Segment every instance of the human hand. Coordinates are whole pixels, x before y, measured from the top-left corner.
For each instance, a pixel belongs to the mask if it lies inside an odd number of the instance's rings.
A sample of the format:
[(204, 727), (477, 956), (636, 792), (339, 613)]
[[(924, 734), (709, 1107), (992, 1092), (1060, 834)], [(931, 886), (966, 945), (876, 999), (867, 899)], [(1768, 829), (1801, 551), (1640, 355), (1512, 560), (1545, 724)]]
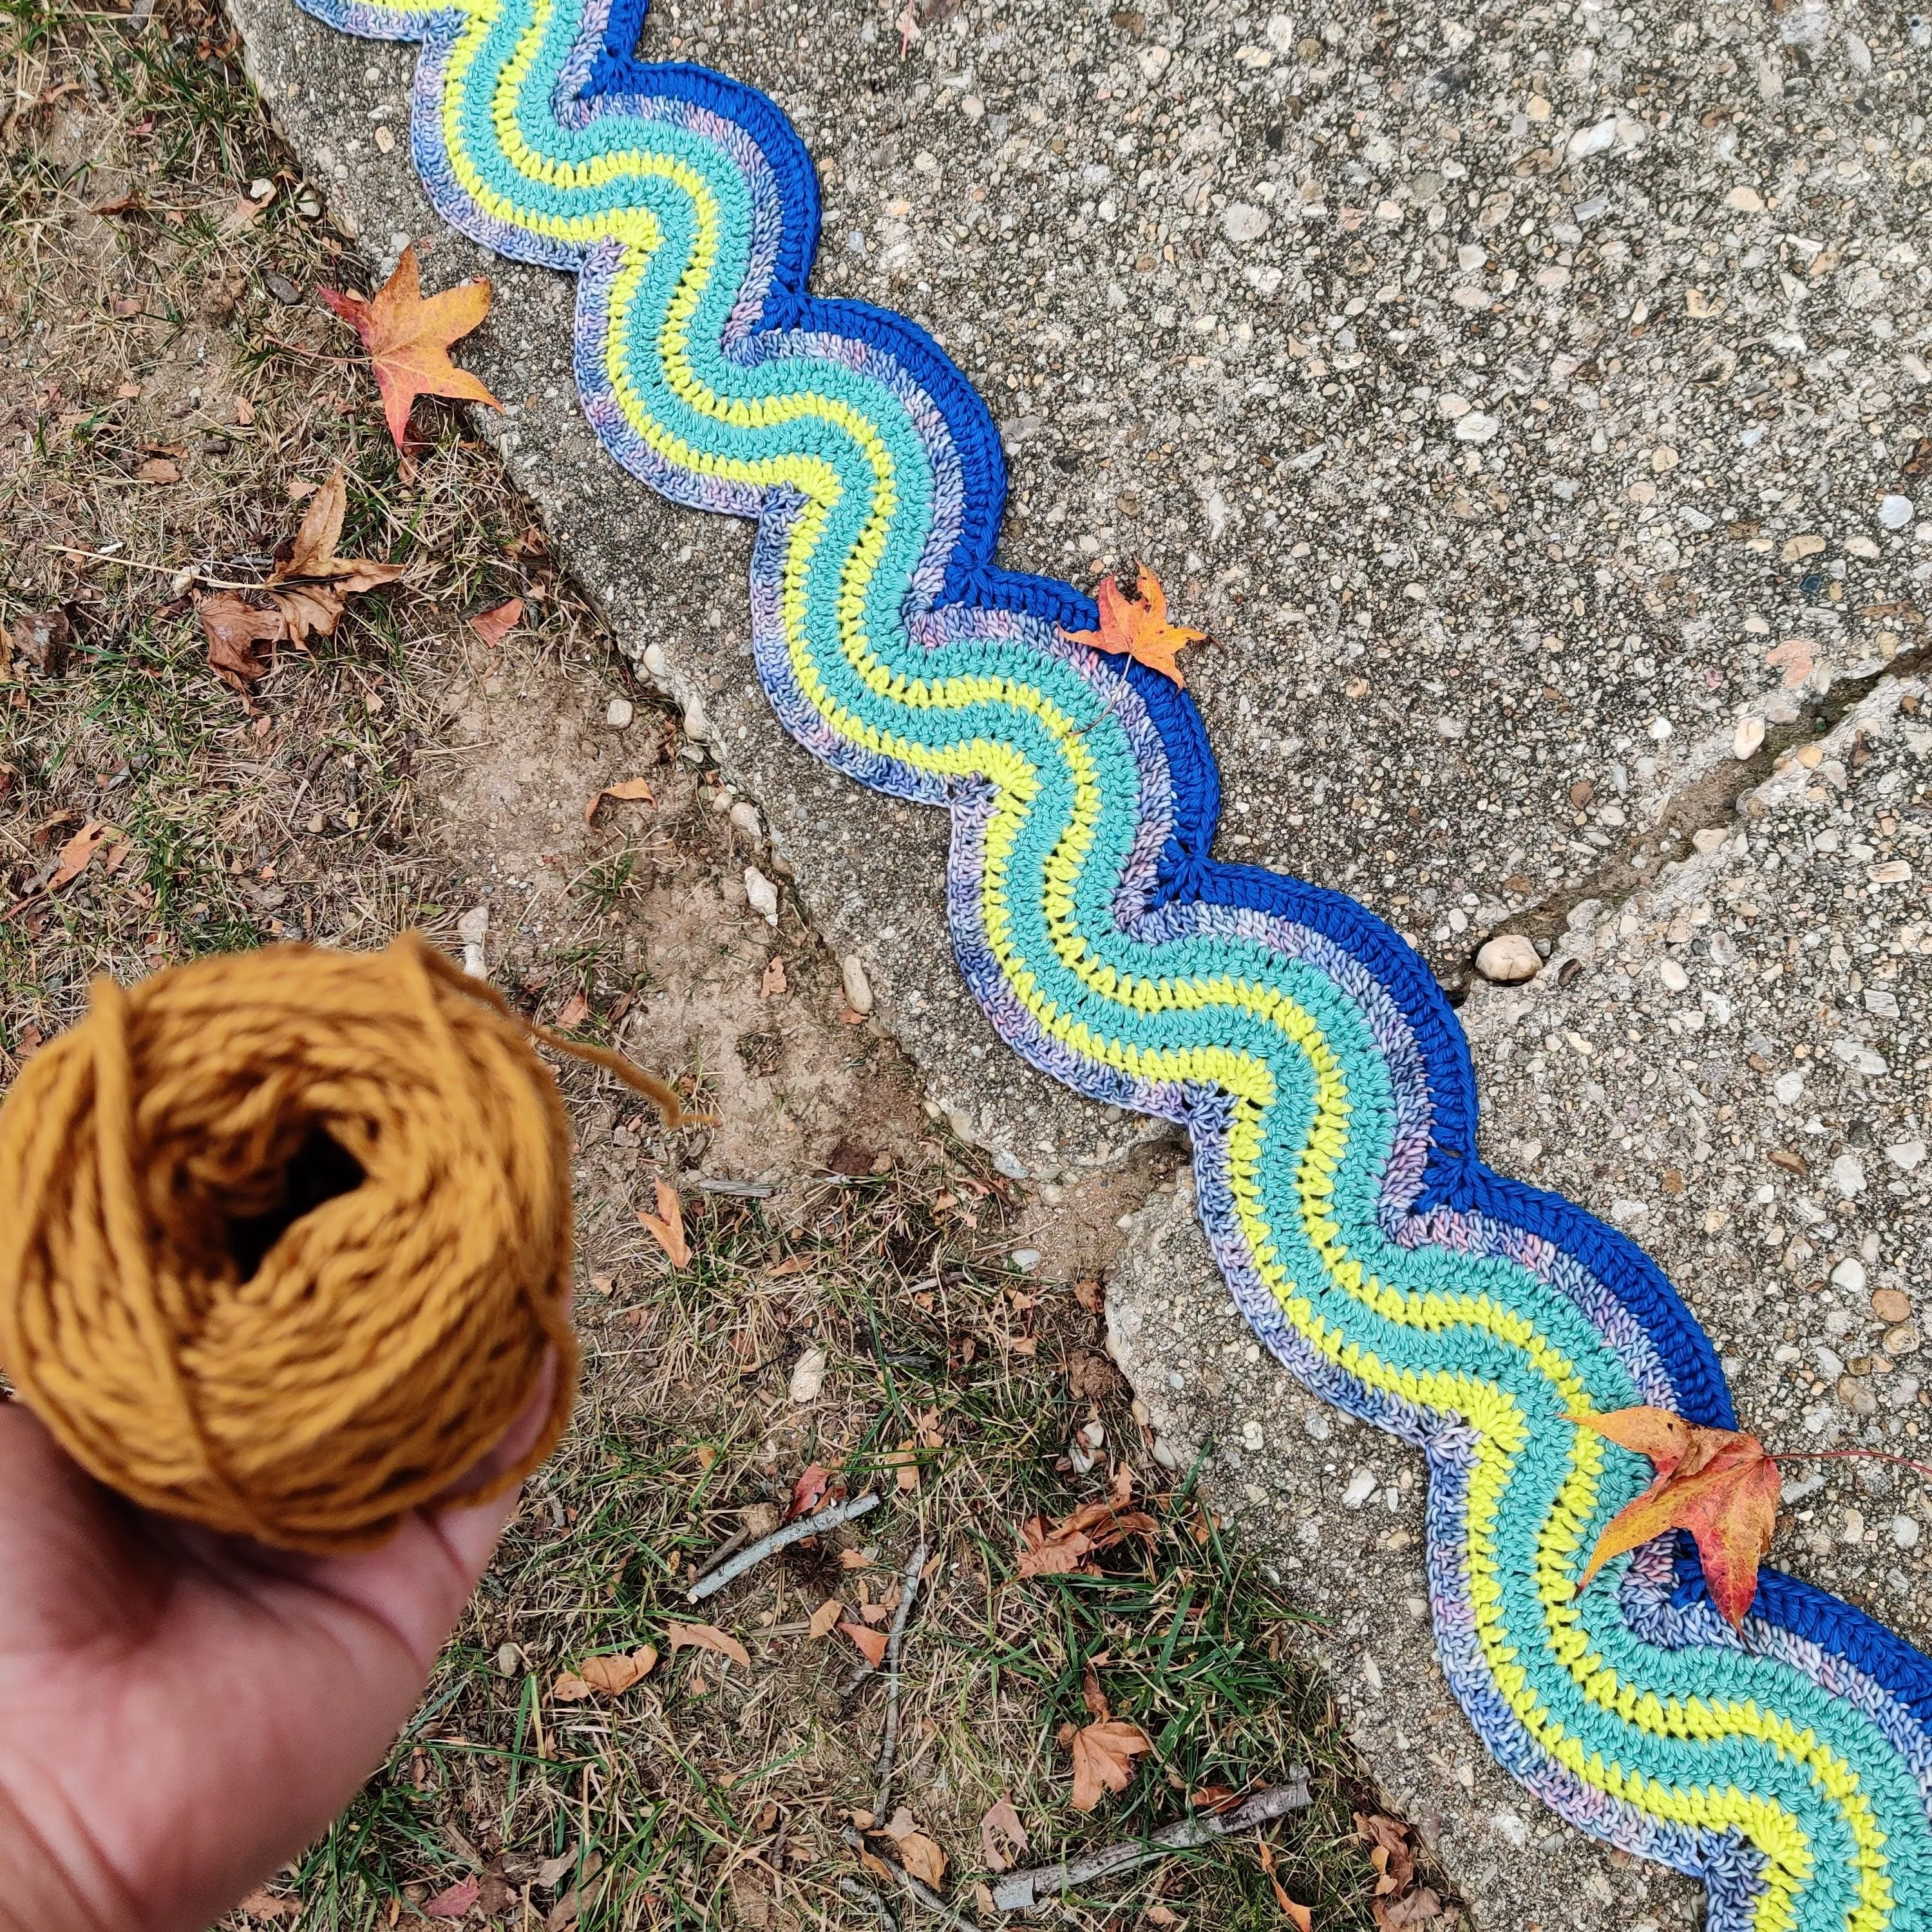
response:
[(525, 1450), (548, 1411), (551, 1368), (505, 1443), (458, 1486), (454, 1504), (411, 1516), (388, 1544), (368, 1554), (320, 1559), (278, 1552), (138, 1510), (85, 1474), (24, 1407), (0, 1400), (0, 1932), (200, 1932), (321, 1831), (376, 1766), (418, 1701), (437, 1653), (472, 1592), (517, 1504), (515, 1492), (472, 1508), (460, 1503)]

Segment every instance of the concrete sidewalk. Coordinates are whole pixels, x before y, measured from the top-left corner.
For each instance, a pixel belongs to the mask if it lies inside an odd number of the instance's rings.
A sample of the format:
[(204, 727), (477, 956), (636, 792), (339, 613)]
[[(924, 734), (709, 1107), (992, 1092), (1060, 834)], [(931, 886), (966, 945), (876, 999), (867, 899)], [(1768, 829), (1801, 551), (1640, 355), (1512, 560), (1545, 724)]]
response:
[[(1932, 545), (1932, 268), (1922, 264), (1928, 33), (1878, 9), (1532, 8), (1481, 22), (1357, 4), (1308, 20), (1219, 4), (1069, 14), (1041, 0), (805, 8), (686, 0), (648, 27), (645, 51), (707, 62), (774, 94), (820, 160), (827, 211), (818, 286), (902, 309), (931, 329), (992, 401), (1012, 459), (1006, 562), (1084, 582), (1142, 557), (1166, 580), (1177, 616), (1214, 635), (1187, 668), (1224, 772), (1222, 853), (1346, 889), (1410, 935), (1465, 1005), (1488, 1110), (1487, 1157), (1625, 1226), (1664, 1262), (1724, 1352), (1745, 1420), (1774, 1448), (1909, 1439), (1924, 1415), (1910, 1303), (1932, 1258), (1925, 1049), (1930, 713), (1918, 706)], [(485, 257), (436, 223), (406, 162), (409, 48), (343, 39), (278, 0), (232, 0), (258, 84), (309, 174), (382, 267), (416, 237), (432, 286), (486, 272), (499, 299), (464, 357), (510, 406), (478, 422), (545, 511), (565, 560), (764, 819), (772, 859), (838, 952), (861, 958), (878, 1006), (958, 1130), (1042, 1184), (1118, 1160), (1141, 1132), (1031, 1076), (990, 1034), (952, 968), (943, 925), (945, 825), (830, 777), (780, 734), (752, 677), (744, 592), (748, 529), (673, 510), (616, 471), (577, 412), (569, 372), (570, 280)], [(1220, 1492), (1330, 1624), (1319, 1643), (1372, 1768), (1430, 1830), (1484, 1927), (1612, 1928), (1689, 1923), (1693, 1889), (1585, 1846), (1496, 1772), (1439, 1687), (1422, 1612), (1419, 1466), (1310, 1402), (1250, 1354), (1178, 1196), (1148, 1203), (1111, 1299), (1118, 1352), (1177, 1455), (1211, 1442)], [(1926, 1502), (1871, 1467), (1798, 1496), (1780, 1558), (1927, 1640)], [(1474, 979), (1477, 948), (1504, 932), (1528, 940), (1540, 970), (1507, 988)]]

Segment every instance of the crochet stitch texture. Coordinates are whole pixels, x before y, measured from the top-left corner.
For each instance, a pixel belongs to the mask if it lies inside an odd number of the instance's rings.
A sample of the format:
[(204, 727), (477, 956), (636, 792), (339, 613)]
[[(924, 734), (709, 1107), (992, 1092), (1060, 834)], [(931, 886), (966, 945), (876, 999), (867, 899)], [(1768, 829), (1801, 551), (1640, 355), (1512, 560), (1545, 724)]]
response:
[(620, 464), (676, 502), (758, 520), (750, 589), (758, 674), (787, 730), (824, 761), (876, 790), (950, 810), (949, 916), (960, 967), (998, 1032), (1034, 1064), (1086, 1094), (1186, 1124), (1210, 1246), (1255, 1334), (1312, 1390), (1417, 1446), (1429, 1462), (1428, 1566), (1438, 1654), (1464, 1710), (1500, 1763), (1582, 1829), (1705, 1881), (1713, 1932), (1898, 1932), (1932, 1928), (1932, 1662), (1839, 1600), (1768, 1570), (1741, 1634), (1715, 1614), (1690, 1551), (1666, 1538), (1615, 1563), (1580, 1597), (1574, 1583), (1601, 1526), (1649, 1480), (1646, 1462), (1565, 1420), (1568, 1413), (1651, 1402), (1714, 1426), (1735, 1420), (1710, 1343), (1653, 1262), (1572, 1204), (1491, 1174), (1475, 1156), (1474, 1076), (1459, 1026), (1425, 967), (1398, 936), (1346, 897), (1269, 872), (1210, 860), (1219, 780), (1192, 704), (1159, 675), (1068, 640), (1096, 614), (1070, 586), (1003, 572), (994, 560), (1006, 481), (997, 432), (980, 396), (928, 336), (892, 313), (806, 295), (819, 219), (814, 174), (797, 135), (765, 96), (704, 68), (635, 58), (646, 0), (472, 0), (433, 10), (352, 0), (302, 0), (339, 29), (423, 42), (412, 106), (414, 160), (444, 218), (494, 250), (578, 274), (574, 356), (584, 407)]

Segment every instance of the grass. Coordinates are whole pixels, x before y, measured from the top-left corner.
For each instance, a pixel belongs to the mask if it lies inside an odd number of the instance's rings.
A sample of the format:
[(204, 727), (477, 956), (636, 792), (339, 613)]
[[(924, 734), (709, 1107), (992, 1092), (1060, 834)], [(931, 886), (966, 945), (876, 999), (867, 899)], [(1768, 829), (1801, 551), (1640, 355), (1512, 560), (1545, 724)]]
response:
[[(983, 1811), (1009, 1796), (1040, 1858), (1158, 1828), (1208, 1786), (1240, 1790), (1312, 1763), (1316, 1804), (1270, 1830), (1280, 1880), (1334, 1932), (1368, 1926), (1371, 1875), (1348, 1814), (1364, 1803), (1334, 1711), (1289, 1657), (1293, 1608), (1247, 1564), (1194, 1493), (1155, 1465), (1086, 1305), (999, 1262), (1016, 1190), (952, 1144), (917, 1138), (855, 1177), (800, 1167), (770, 1200), (690, 1194), (691, 1268), (675, 1272), (644, 1245), (627, 1197), (582, 1200), (585, 1227), (626, 1232), (579, 1288), (587, 1370), (577, 1426), (537, 1480), (409, 1730), (345, 1815), (275, 1883), (314, 1932), (395, 1925), (467, 1878), (496, 1923), (593, 1928), (838, 1927), (855, 1923), (844, 1818), (871, 1804), (881, 1692), (844, 1636), (806, 1632), (824, 1600), (883, 1617), (907, 1552), (924, 1535), (937, 1556), (908, 1646), (898, 1797), (949, 1855), (950, 1895), (974, 1908)], [(406, 474), (334, 323), (272, 292), (357, 278), (257, 111), (221, 18), (192, 0), (165, 0), (145, 33), (105, 16), (12, 0), (0, 12), (19, 94), (0, 189), (0, 521), (10, 534), (0, 617), (14, 638), (58, 612), (74, 635), (68, 670), (0, 659), (0, 1077), (83, 1010), (88, 982), (280, 937), (372, 945), (412, 923), (451, 941), (461, 880), (422, 823), (417, 772), (449, 742), (448, 669), (467, 614), (519, 595), (530, 611), (518, 647), (556, 677), (609, 657), (594, 620), (533, 532), (533, 514), (454, 413), (418, 405), (424, 447)], [(294, 494), (341, 464), (350, 480), (344, 551), (405, 562), (401, 584), (356, 602), (335, 636), (284, 659), (245, 704), (209, 674), (193, 602), (195, 582), (256, 581), (301, 514)], [(584, 867), (568, 885), (580, 922), (521, 964), (515, 994), (532, 1009), (585, 992), (596, 1036), (652, 977), (644, 922), (663, 884), (719, 879), (734, 862), (716, 814), (692, 807)], [(1226, 1932), (1284, 1923), (1252, 1840), (1150, 1866), (1056, 1915), (1074, 1927), (1192, 1926)], [(768, 1522), (811, 1465), (889, 1499), (862, 1523), (766, 1563), (698, 1612), (682, 1600), (695, 1565), (738, 1529)], [(1099, 1496), (1123, 1462), (1157, 1528), (1109, 1550), (1094, 1574), (1016, 1580), (1018, 1528)], [(1087, 1721), (1088, 1682), (1154, 1741), (1126, 1792), (1085, 1818), (1072, 1810), (1062, 1725)], [(620, 1698), (559, 1703), (556, 1673), (591, 1654), (653, 1643), (663, 1660)], [(128, 856), (40, 892), (64, 840), (91, 820), (118, 827)], [(639, 1178), (700, 1165), (702, 1133), (668, 1143), (626, 1130)], [(672, 1624), (710, 1620), (746, 1644), (749, 1669), (668, 1642)], [(830, 1359), (820, 1400), (790, 1402), (790, 1368), (810, 1346)], [(594, 1076), (570, 1069), (565, 1086), (580, 1122), (597, 1108)], [(276, 185), (265, 212), (238, 220), (236, 205), (257, 181)], [(777, 1034), (746, 1034), (739, 1052), (777, 1051)], [(179, 480), (141, 479), (160, 450)], [(700, 1055), (686, 1084), (711, 1090)]]
[[(1364, 1796), (1338, 1766), (1332, 1712), (1288, 1656), (1292, 1608), (1246, 1563), (1186, 1484), (1144, 1497), (1159, 1531), (1117, 1546), (1099, 1574), (1014, 1580), (1019, 1522), (1060, 1516), (1105, 1489), (1106, 1464), (1078, 1474), (1066, 1454), (1076, 1429), (1096, 1417), (1110, 1451), (1156, 1476), (1121, 1388), (1100, 1403), (1072, 1396), (1063, 1365), (1096, 1347), (1096, 1324), (1072, 1297), (986, 1264), (980, 1237), (926, 1204), (960, 1184), (958, 1161), (933, 1142), (928, 1166), (816, 1192), (797, 1226), (774, 1226), (763, 1203), (720, 1199), (695, 1208), (689, 1270), (644, 1262), (586, 1316), (587, 1408), (565, 1451), (538, 1480), (410, 1736), (297, 1876), (316, 1924), (378, 1924), (398, 1885), (417, 1903), (481, 1869), (543, 1918), (571, 1882), (537, 1890), (539, 1862), (573, 1851), (602, 1861), (578, 1922), (608, 1927), (845, 1924), (841, 1823), (872, 1802), (882, 1688), (876, 1677), (846, 1689), (856, 1652), (836, 1634), (814, 1642), (804, 1625), (826, 1598), (885, 1603), (912, 1543), (931, 1539), (937, 1568), (908, 1645), (899, 1798), (951, 1853), (966, 1900), (974, 1894), (978, 1817), (1009, 1794), (1042, 1859), (1156, 1829), (1184, 1811), (1186, 1793), (1268, 1784), (1315, 1756), (1316, 1806), (1276, 1831), (1278, 1874), (1330, 1927), (1367, 1925), (1362, 1859), (1349, 1815)], [(1182, 1923), (1230, 1929), (1284, 1922), (1250, 1844), (1154, 1866), (1067, 1910), (1078, 1925), (1136, 1923), (1158, 1900)], [(698, 1611), (682, 1599), (695, 1565), (752, 1511), (772, 1512), (808, 1462), (888, 1496), (887, 1508), (767, 1562)], [(1118, 1715), (1140, 1724), (1156, 1748), (1125, 1796), (1085, 1820), (1067, 1808), (1071, 1763), (1059, 1727), (1087, 1723), (1090, 1672)], [(666, 1657), (643, 1685), (592, 1707), (549, 1702), (555, 1676), (588, 1656), (651, 1643)], [(701, 1617), (739, 1637), (752, 1656), (748, 1672), (668, 1646), (672, 1624)], [(809, 1341), (831, 1356), (826, 1400), (794, 1424), (784, 1392), (790, 1364)], [(890, 1458), (903, 1443), (932, 1438), (915, 1491), (898, 1488)]]

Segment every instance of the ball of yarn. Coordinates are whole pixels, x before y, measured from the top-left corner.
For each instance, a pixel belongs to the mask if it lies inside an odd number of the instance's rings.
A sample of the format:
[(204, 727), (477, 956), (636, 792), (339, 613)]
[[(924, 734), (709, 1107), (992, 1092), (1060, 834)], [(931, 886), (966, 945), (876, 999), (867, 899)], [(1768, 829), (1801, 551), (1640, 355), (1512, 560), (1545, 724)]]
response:
[(283, 1547), (324, 1554), (373, 1546), (496, 1448), (528, 1402), (550, 1350), (560, 1358), (547, 1420), (526, 1453), (492, 1487), (516, 1483), (549, 1455), (567, 1419), (578, 1360), (570, 1318), (570, 1136), (554, 1079), (501, 999), (412, 934), (376, 955), (285, 944), (167, 969), (127, 990), (100, 980), (87, 1018), (30, 1059), (0, 1111), (0, 1368), (68, 1452), (94, 1476), (142, 1505)]

